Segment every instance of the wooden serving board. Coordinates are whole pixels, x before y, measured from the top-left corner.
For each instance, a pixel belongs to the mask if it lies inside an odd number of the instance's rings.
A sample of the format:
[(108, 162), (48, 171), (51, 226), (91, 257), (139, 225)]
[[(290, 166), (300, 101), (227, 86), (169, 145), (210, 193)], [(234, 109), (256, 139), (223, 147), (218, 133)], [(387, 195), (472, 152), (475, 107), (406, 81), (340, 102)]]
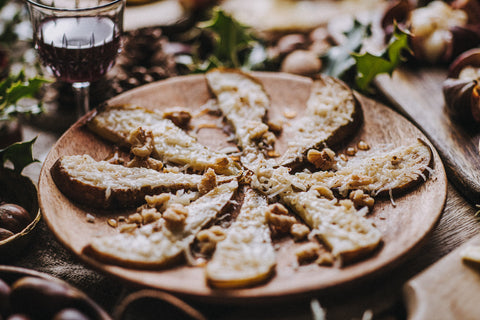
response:
[[(112, 234), (118, 231), (106, 224), (107, 219), (126, 213), (117, 211), (101, 211), (78, 206), (67, 199), (57, 188), (52, 180), (49, 169), (61, 155), (88, 154), (98, 160), (104, 159), (114, 148), (87, 130), (83, 124), (90, 115), (86, 115), (68, 130), (58, 141), (47, 156), (41, 171), (39, 182), (39, 195), (42, 212), (49, 227), (64, 245), (85, 262), (101, 271), (137, 285), (156, 288), (185, 296), (221, 303), (256, 301), (280, 299), (349, 285), (373, 276), (397, 264), (407, 255), (420, 246), (435, 226), (441, 215), (446, 198), (446, 177), (441, 160), (433, 147), (434, 162), (433, 171), (428, 180), (412, 190), (394, 198), (396, 206), (387, 198), (378, 200), (373, 211), (369, 217), (383, 234), (383, 244), (374, 254), (364, 260), (341, 268), (314, 265), (297, 266), (294, 250), (299, 246), (289, 239), (277, 240), (277, 266), (275, 275), (265, 284), (250, 288), (231, 290), (214, 290), (206, 284), (203, 268), (180, 265), (166, 270), (136, 270), (102, 263), (84, 254), (82, 250), (92, 238), (100, 234)], [(158, 110), (176, 106), (191, 110), (194, 114), (212, 98), (203, 75), (196, 75), (174, 78), (150, 84), (125, 93), (111, 100), (110, 104), (131, 103)], [(341, 151), (350, 146), (356, 146), (361, 139), (373, 148), (387, 145), (396, 146), (409, 144), (421, 138), (431, 145), (423, 134), (403, 117), (381, 104), (360, 96), (364, 121), (353, 138), (337, 151)], [(278, 73), (254, 73), (264, 86), (271, 99), (270, 118), (281, 117), (287, 112), (301, 117), (310, 93), (312, 79)], [(206, 125), (201, 130), (192, 132), (200, 142), (213, 149), (220, 150), (230, 145), (228, 132), (224, 132), (222, 126), (216, 128)], [(205, 115), (193, 118), (195, 124), (221, 123), (221, 117), (213, 118)], [(280, 151), (287, 141), (281, 136), (278, 142)], [(87, 222), (86, 214), (94, 215), (95, 223)]]
[(446, 68), (435, 67), (409, 68), (404, 67), (395, 71), (392, 76), (382, 75), (377, 77), (376, 84), (380, 90), (395, 106), (399, 111), (413, 122), (426, 134), (437, 149), (445, 165), (448, 175), (452, 182), (468, 200), (475, 204), (480, 202), (480, 152), (479, 148), (480, 134), (480, 124), (469, 127), (453, 122), (446, 112), (442, 88), (442, 84), (447, 76)]
[(474, 245), (480, 245), (480, 236), (476, 236), (415, 277), (406, 284), (403, 291), (408, 313), (408, 319), (412, 320), (431, 319), (441, 320), (454, 319), (460, 319), (469, 320), (477, 319), (480, 312), (480, 305), (478, 301), (478, 292), (480, 292), (480, 264), (464, 263), (461, 258), (461, 253), (467, 246)]

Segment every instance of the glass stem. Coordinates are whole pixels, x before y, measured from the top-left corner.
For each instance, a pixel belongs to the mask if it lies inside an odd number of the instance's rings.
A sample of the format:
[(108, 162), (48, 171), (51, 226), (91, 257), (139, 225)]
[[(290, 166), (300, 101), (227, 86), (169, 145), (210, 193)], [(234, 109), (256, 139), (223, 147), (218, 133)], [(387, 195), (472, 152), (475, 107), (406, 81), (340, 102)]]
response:
[(89, 112), (90, 107), (89, 104), (89, 96), (90, 82), (77, 82), (72, 84), (75, 99), (77, 116), (80, 117), (84, 115)]

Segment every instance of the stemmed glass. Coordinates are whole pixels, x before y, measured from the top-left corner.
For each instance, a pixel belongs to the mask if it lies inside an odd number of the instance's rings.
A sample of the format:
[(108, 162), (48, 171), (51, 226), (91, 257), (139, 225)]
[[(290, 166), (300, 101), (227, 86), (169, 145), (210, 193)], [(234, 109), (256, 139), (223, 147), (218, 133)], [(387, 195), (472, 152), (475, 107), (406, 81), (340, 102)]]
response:
[(89, 101), (89, 93), (90, 83), (100, 78), (114, 65), (116, 57), (121, 47), (121, 35), (123, 31), (123, 14), (126, 0), (26, 0), (28, 5), (33, 29), (33, 38), (35, 46), (43, 63), (53, 74), (56, 78), (72, 84), (73, 90), (76, 100), (76, 111), (79, 116), (88, 112), (90, 108)]

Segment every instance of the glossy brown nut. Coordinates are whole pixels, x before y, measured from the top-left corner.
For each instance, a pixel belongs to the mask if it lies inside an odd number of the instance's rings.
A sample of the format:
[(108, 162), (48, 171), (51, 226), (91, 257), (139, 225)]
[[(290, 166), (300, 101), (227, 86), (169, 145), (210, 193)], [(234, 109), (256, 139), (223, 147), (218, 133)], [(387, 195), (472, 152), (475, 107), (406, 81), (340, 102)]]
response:
[(480, 68), (480, 48), (475, 48), (464, 52), (455, 59), (451, 64), (449, 68), (448, 78), (458, 78), (460, 73), (465, 67), (470, 66), (476, 68)]
[(76, 309), (72, 308), (68, 308), (60, 311), (56, 314), (54, 316), (52, 320), (89, 320), (92, 319), (80, 311)]
[(92, 314), (91, 307), (80, 292), (70, 287), (66, 284), (61, 282), (34, 277), (23, 277), (12, 284), (11, 288), (10, 299), (11, 308), (13, 312), (22, 313), (33, 316), (41, 315), (46, 319), (51, 319), (57, 313), (63, 309), (70, 308), (81, 310), (87, 314)]
[(0, 205), (0, 227), (8, 230), (14, 233), (18, 233), (22, 231), (32, 220), (28, 212), (22, 207), (18, 205), (9, 203), (4, 203), (6, 204)]
[(10, 287), (6, 282), (1, 279), (0, 280), (0, 317), (2, 316), (6, 317), (9, 311), (9, 303), (8, 303), (10, 291), (11, 291)]
[(0, 241), (2, 241), (14, 235), (15, 234), (11, 231), (4, 228), (0, 228)]
[(443, 92), (446, 105), (446, 109), (449, 115), (454, 119), (465, 123), (480, 122), (480, 98), (479, 93), (480, 87), (477, 80), (469, 80), (449, 78), (443, 82)]

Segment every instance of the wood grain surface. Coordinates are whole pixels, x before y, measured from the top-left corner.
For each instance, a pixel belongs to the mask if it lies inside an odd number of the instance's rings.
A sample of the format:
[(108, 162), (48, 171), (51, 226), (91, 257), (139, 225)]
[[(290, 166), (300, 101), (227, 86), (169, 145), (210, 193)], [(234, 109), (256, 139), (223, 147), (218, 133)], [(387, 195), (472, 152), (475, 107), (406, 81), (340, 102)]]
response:
[[(315, 265), (296, 267), (294, 251), (296, 244), (289, 240), (283, 240), (279, 242), (277, 271), (272, 280), (261, 286), (237, 290), (214, 290), (205, 284), (203, 268), (180, 266), (165, 270), (140, 271), (101, 263), (83, 254), (82, 250), (93, 236), (117, 232), (106, 224), (106, 219), (125, 213), (98, 211), (78, 206), (70, 201), (56, 188), (48, 171), (60, 155), (88, 153), (98, 160), (105, 158), (113, 147), (95, 136), (82, 125), (88, 115), (73, 126), (59, 139), (46, 158), (40, 174), (39, 185), (40, 206), (48, 225), (62, 244), (85, 262), (103, 272), (136, 285), (161, 289), (200, 300), (220, 303), (274, 300), (337, 288), (347, 287), (363, 279), (374, 277), (398, 264), (423, 243), (436, 225), (441, 215), (446, 197), (446, 178), (442, 163), (434, 149), (434, 171), (427, 181), (413, 190), (395, 198), (395, 205), (388, 199), (379, 200), (370, 217), (383, 234), (383, 246), (372, 256), (362, 261), (342, 268), (322, 267)], [(111, 100), (110, 104), (131, 103), (154, 109), (161, 109), (176, 106), (196, 111), (211, 98), (204, 77), (198, 75), (174, 78), (145, 86), (123, 94)], [(361, 139), (373, 147), (388, 144), (395, 146), (411, 143), (419, 137), (428, 141), (418, 129), (394, 111), (372, 100), (360, 97), (365, 120), (354, 137), (340, 149), (355, 145)], [(301, 116), (310, 91), (311, 79), (276, 73), (256, 73), (273, 101), (269, 117), (279, 116), (286, 111), (295, 111)], [(205, 128), (196, 133), (199, 141), (218, 151), (228, 145), (228, 135), (220, 129)], [(199, 117), (194, 120), (198, 122), (219, 121), (215, 119)], [(88, 223), (86, 217), (87, 212), (95, 216), (95, 223)], [(280, 138), (279, 145), (287, 143)]]
[(480, 235), (477, 235), (434, 265), (418, 275), (407, 283), (404, 288), (404, 294), (409, 317), (408, 318), (412, 320), (431, 319), (445, 320), (450, 319), (457, 319), (472, 320), (477, 319), (480, 312), (480, 305), (478, 302), (478, 293), (480, 290), (480, 264), (468, 263), (464, 262), (461, 257), (461, 253), (466, 247), (474, 245), (480, 245)]
[(429, 138), (436, 147), (445, 165), (449, 178), (462, 194), (475, 204), (480, 202), (480, 152), (479, 148), (480, 132), (480, 125), (468, 127), (455, 122), (447, 115), (442, 90), (442, 84), (448, 75), (445, 67), (424, 67), (410, 68), (404, 67), (395, 71), (391, 77), (384, 75), (378, 76), (375, 82), (380, 90), (394, 105), (399, 111), (417, 125)]

